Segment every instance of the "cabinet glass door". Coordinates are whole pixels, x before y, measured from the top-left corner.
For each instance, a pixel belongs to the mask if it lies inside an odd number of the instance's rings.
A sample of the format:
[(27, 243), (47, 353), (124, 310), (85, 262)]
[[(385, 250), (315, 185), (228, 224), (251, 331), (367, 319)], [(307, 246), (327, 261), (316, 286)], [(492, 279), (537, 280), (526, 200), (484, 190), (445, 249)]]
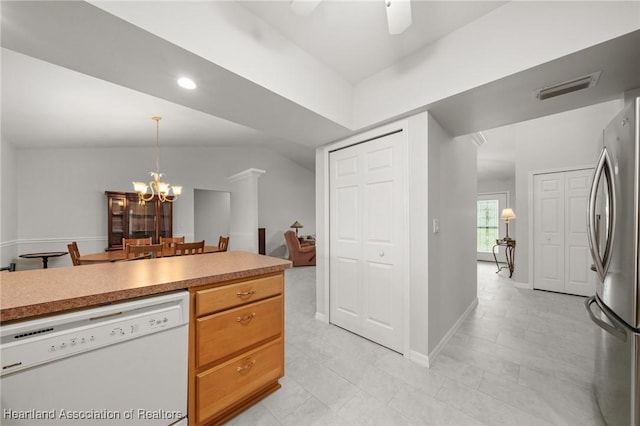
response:
[(154, 243), (159, 243), (160, 237), (172, 237), (172, 203), (161, 203), (156, 196), (151, 200), (141, 204), (136, 193), (105, 191), (108, 207), (108, 245), (107, 250), (117, 250), (122, 249), (122, 238), (151, 238)]
[(156, 231), (156, 214), (155, 210), (156, 206), (155, 202), (147, 202), (141, 205), (138, 201), (129, 203), (129, 221), (128, 238), (142, 238), (151, 237), (156, 243)]
[(114, 197), (109, 199), (110, 205), (109, 211), (111, 216), (110, 221), (109, 243), (109, 247), (122, 245), (122, 240), (125, 236), (125, 231), (127, 227), (126, 222), (125, 210), (126, 202), (126, 197)]
[(172, 204), (168, 202), (164, 203), (159, 203), (159, 209), (160, 213), (159, 220), (160, 220), (159, 227), (159, 233), (161, 237), (172, 237)]

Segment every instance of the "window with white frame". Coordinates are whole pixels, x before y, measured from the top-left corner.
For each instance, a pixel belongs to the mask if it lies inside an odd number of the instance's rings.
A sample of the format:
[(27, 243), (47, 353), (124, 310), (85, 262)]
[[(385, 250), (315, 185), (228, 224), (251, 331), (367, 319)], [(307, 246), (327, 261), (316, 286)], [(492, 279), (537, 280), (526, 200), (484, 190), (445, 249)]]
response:
[(488, 253), (492, 252), (492, 248), (499, 236), (499, 200), (495, 199), (477, 200), (477, 251), (483, 253)]

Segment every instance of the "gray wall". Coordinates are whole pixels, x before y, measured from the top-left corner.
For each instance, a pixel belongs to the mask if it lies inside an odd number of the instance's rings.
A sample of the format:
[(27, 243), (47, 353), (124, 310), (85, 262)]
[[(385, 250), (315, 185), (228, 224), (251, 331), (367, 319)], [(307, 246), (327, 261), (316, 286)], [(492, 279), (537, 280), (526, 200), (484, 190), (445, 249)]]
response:
[(468, 141), (454, 139), (429, 115), (428, 129), (429, 157), (429, 226), (433, 226), (433, 219), (439, 219), (440, 232), (434, 233), (430, 228), (428, 265), (429, 271), (428, 289), (429, 309), (429, 359), (435, 357), (458, 322), (477, 301), (476, 234), (477, 160), (477, 147)]
[(0, 266), (8, 266), (11, 261), (16, 257), (15, 242), (17, 238), (17, 191), (15, 169), (15, 150), (12, 144), (10, 144), (3, 136), (0, 145), (0, 233)]
[(194, 240), (198, 241), (203, 240), (209, 245), (216, 245), (220, 236), (229, 236), (230, 232), (230, 192), (209, 190), (194, 189)]
[[(81, 252), (102, 251), (106, 246), (106, 203), (105, 190), (131, 191), (131, 181), (145, 179), (154, 168), (155, 158), (148, 148), (61, 148), (55, 149), (14, 149), (15, 169), (5, 168), (3, 155), (2, 180), (9, 183), (14, 176), (16, 180), (17, 207), (16, 214), (2, 219), (3, 229), (16, 229), (14, 240), (3, 233), (2, 242), (10, 257), (18, 253), (51, 250), (65, 250), (68, 241), (77, 240)], [(267, 229), (267, 254), (284, 255), (284, 233), (295, 220), (304, 221), (306, 233), (314, 233), (314, 174), (296, 163), (267, 148), (245, 148), (227, 147), (211, 148), (195, 147), (191, 148), (163, 148), (161, 169), (168, 182), (184, 185), (183, 194), (174, 205), (174, 235), (185, 235), (188, 240), (194, 238), (194, 188), (229, 191), (227, 177), (251, 167), (263, 169), (267, 173), (259, 179), (259, 226)], [(69, 258), (51, 259), (51, 267), (71, 264)], [(39, 267), (39, 261), (29, 262), (21, 260), (18, 268)], [(10, 260), (3, 258), (3, 264)]]
[(434, 188), (437, 188), (436, 181), (430, 179), (430, 173), (432, 169), (428, 127), (428, 113), (423, 113), (408, 118), (409, 182), (409, 280), (410, 295), (409, 299), (410, 313), (409, 333), (412, 353), (410, 357), (419, 359), (428, 360), (429, 350), (429, 305), (430, 295), (429, 291), (431, 242), (430, 235), (430, 209)]
[(509, 199), (507, 207), (511, 207), (515, 209), (516, 202), (515, 179), (515, 171), (511, 178), (502, 180), (489, 179), (481, 180), (479, 178), (477, 185), (477, 190), (478, 194), (483, 193), (506, 192), (509, 194)]

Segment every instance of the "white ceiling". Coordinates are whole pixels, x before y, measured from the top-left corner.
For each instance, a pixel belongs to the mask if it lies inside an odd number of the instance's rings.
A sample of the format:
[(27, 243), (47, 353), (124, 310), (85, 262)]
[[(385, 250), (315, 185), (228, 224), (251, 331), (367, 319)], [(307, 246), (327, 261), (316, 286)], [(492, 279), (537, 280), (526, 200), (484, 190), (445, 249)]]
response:
[(242, 143), (251, 144), (272, 142), (276, 139), (250, 128), (168, 101), (9, 50), (2, 49), (2, 77), (3, 81), (2, 92), (3, 134), (20, 147), (143, 146), (155, 140), (155, 123), (151, 119), (151, 113), (163, 117), (160, 126), (163, 145), (179, 146), (183, 145), (196, 146)]
[(241, 4), (275, 28), (282, 34), (350, 82), (354, 84), (392, 65), (403, 58), (504, 4), (507, 1), (436, 1), (414, 0), (411, 5), (412, 17), (412, 25), (400, 35), (389, 35), (387, 29), (387, 20), (384, 0), (354, 1), (325, 0), (320, 3), (309, 16), (301, 16), (292, 12), (287, 1), (242, 1)]
[[(160, 134), (162, 146), (268, 145), (313, 171), (315, 147), (349, 135), (359, 129), (348, 129), (300, 105), (177, 46), (84, 2), (3, 2), (2, 43), (2, 133), (5, 138), (19, 147), (90, 146), (148, 146), (155, 143), (155, 125), (149, 117), (161, 115)], [(413, 25), (399, 37), (388, 35), (383, 1), (323, 1), (310, 16), (302, 17), (291, 12), (287, 0), (271, 1), (241, 1), (242, 6), (349, 82), (354, 84), (498, 7), (505, 2), (469, 1), (412, 1)], [(519, 117), (548, 114), (607, 100), (638, 83), (633, 67), (620, 64), (634, 55), (614, 49), (603, 49), (610, 55), (605, 58), (600, 50), (592, 49), (592, 54), (552, 63), (425, 107), (454, 135), (501, 126)], [(593, 64), (611, 67), (601, 80), (599, 92), (576, 97), (574, 103), (561, 101), (529, 105), (527, 97), (532, 89), (564, 74), (571, 76), (583, 68), (592, 71)], [(167, 84), (169, 69), (186, 64), (209, 78), (192, 94)], [(484, 158), (478, 170), (512, 170), (514, 165), (505, 158)], [(507, 144), (508, 135), (497, 132), (488, 139), (491, 144)], [(141, 56), (140, 51), (161, 53)], [(628, 44), (638, 43), (637, 34)]]

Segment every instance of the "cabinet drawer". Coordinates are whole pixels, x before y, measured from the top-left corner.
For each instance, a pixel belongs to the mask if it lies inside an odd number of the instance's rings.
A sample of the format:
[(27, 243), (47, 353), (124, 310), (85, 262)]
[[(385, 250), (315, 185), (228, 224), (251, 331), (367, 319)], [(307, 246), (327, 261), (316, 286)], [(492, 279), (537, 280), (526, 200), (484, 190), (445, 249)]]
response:
[(283, 274), (276, 275), (252, 279), (237, 283), (209, 289), (196, 291), (196, 316), (201, 316), (244, 304), (282, 293), (284, 288), (284, 279)]
[(197, 423), (207, 421), (217, 416), (271, 383), (275, 382), (284, 375), (284, 350), (283, 339), (281, 338), (221, 364), (196, 376), (197, 412)]
[(267, 339), (282, 334), (283, 330), (283, 296), (272, 298), (200, 318), (196, 320), (197, 350), (197, 366), (200, 367)]

